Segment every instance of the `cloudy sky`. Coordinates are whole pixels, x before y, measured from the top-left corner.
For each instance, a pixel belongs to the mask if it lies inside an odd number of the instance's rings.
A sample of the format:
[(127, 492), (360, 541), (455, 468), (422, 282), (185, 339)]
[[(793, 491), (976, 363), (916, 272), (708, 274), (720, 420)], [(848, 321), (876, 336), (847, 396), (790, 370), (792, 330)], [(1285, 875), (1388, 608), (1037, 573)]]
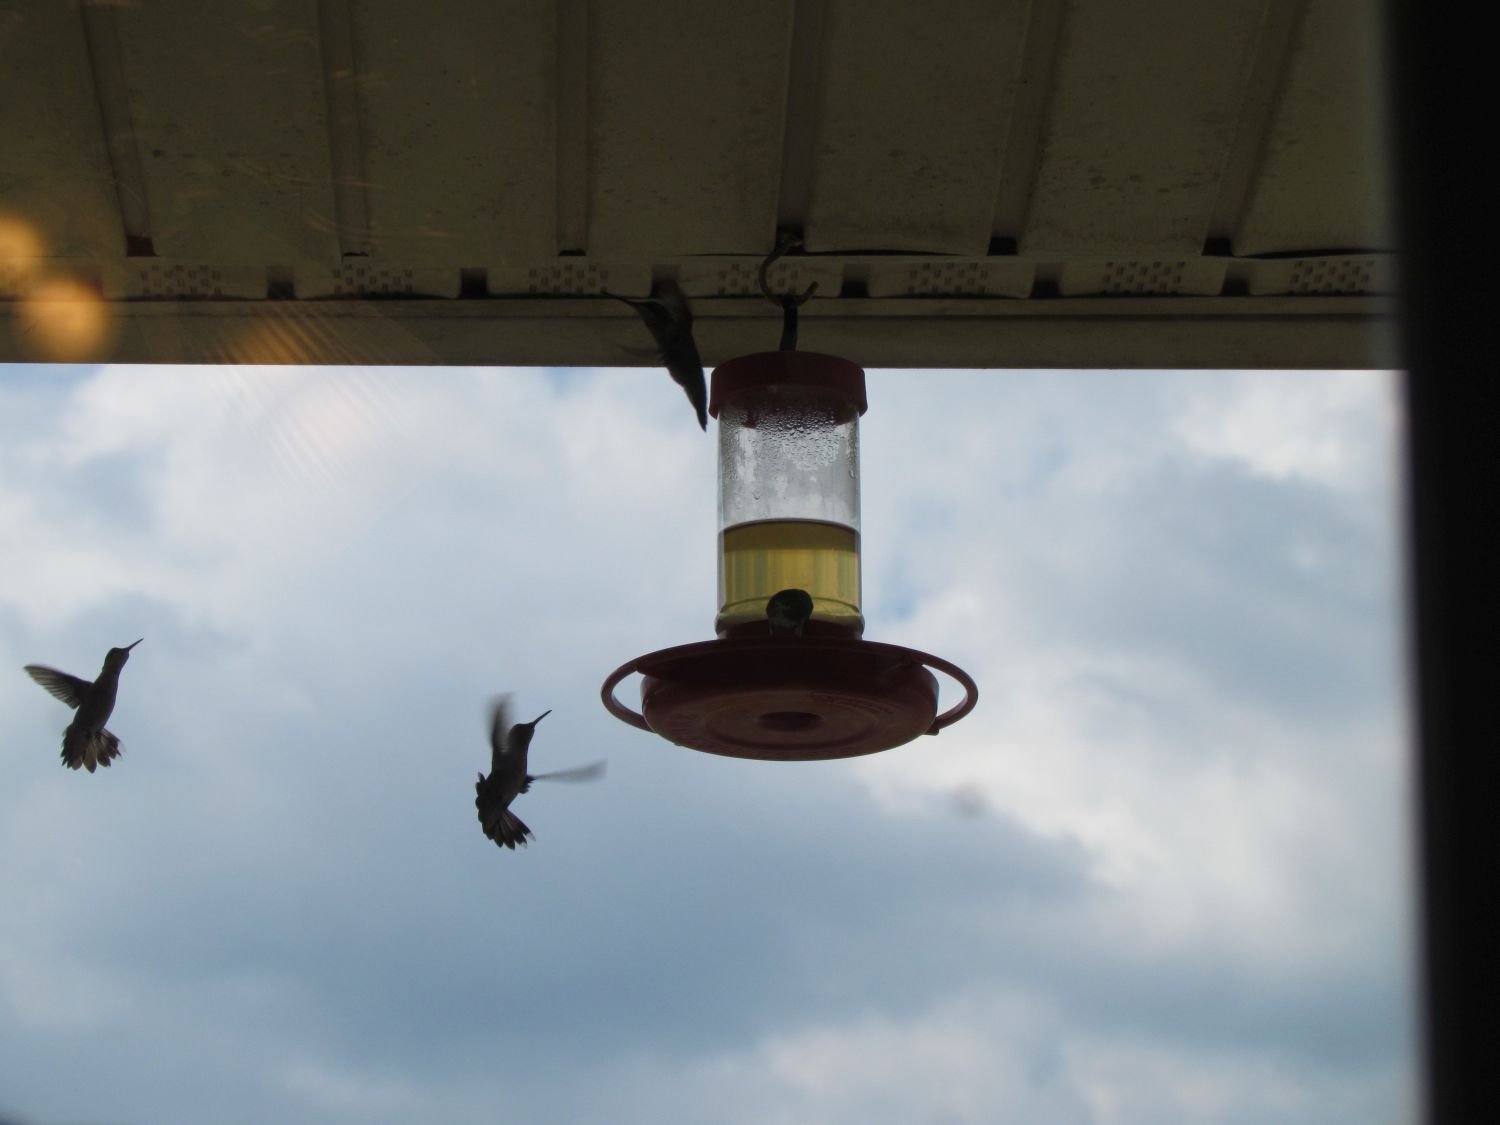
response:
[[(710, 637), (715, 607), (715, 447), (661, 371), (11, 367), (0, 375), (0, 905), (0, 1117), (23, 1122), (724, 1122), (1396, 1123), (1414, 1120), (1407, 747), (1398, 596), (1395, 384), (1381, 373), (871, 372), (863, 438), (865, 636), (943, 654), (979, 680), (979, 708), (951, 730), (867, 760), (774, 765), (696, 755), (616, 722), (596, 698), (603, 676), (637, 653)], [(500, 852), (478, 830), (472, 781), (487, 764), (486, 705), (501, 690), (528, 716), (552, 707), (532, 749), (536, 770), (609, 759), (601, 783), (537, 788), (516, 805), (538, 838), (526, 852)], [(127, 752), (94, 776), (61, 769), (57, 749), (70, 713), (20, 671), (34, 661), (93, 677), (107, 648), (139, 638), (111, 725)]]

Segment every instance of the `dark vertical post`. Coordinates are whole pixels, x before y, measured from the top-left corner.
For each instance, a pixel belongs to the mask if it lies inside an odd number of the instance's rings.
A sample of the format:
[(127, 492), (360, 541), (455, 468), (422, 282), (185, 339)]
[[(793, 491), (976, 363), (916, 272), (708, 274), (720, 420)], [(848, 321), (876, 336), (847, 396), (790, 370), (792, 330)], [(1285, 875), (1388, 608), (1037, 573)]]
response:
[(1492, 44), (1418, 0), (1389, 0), (1388, 49), (1394, 79), (1391, 106), (1399, 206), (1407, 430), (1408, 553), (1411, 599), (1411, 652), (1416, 693), (1422, 976), (1425, 987), (1426, 1098), (1430, 1122), (1443, 1124), (1487, 1117), (1496, 1103), (1495, 1051), (1500, 1035), (1495, 1002), (1500, 908), (1500, 860), (1495, 847), (1500, 814), (1494, 762), (1500, 754), (1500, 661), (1497, 657), (1496, 589), (1500, 587), (1500, 487), (1495, 469), (1500, 458), (1500, 374), (1494, 301), (1496, 176), (1491, 167), (1495, 64)]

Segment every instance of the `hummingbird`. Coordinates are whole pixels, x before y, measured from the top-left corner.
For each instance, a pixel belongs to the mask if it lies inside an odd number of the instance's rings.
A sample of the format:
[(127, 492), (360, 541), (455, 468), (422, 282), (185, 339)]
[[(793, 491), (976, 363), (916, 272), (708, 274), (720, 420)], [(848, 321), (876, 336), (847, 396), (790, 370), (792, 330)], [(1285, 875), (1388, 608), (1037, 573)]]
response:
[(509, 696), (501, 696), (493, 705), (491, 720), (492, 767), (489, 776), (478, 773), (475, 804), (484, 833), (498, 845), (515, 850), (516, 845), (526, 846), (528, 838), (534, 839), (534, 834), (508, 807), (518, 795), (528, 792), (531, 783), (538, 779), (585, 780), (601, 775), (605, 764), (602, 760), (585, 767), (534, 775), (527, 773), (527, 754), (537, 724), (551, 712), (547, 711), (530, 722), (510, 724)]
[(86, 768), (91, 774), (98, 766), (108, 767), (121, 753), (120, 739), (104, 727), (115, 705), (120, 673), (129, 658), (130, 652), (143, 638), (127, 646), (111, 648), (106, 655), (102, 669), (96, 680), (91, 682), (46, 666), (26, 665), (23, 669), (52, 695), (76, 710), (76, 715), (65, 731), (61, 755), (62, 763), (70, 769)]
[(701, 428), (706, 431), (707, 413), (707, 393), (702, 363), (692, 332), (692, 316), (684, 293), (675, 281), (669, 280), (654, 284), (651, 297), (637, 300), (606, 294), (631, 306), (637, 311), (656, 343), (658, 358), (674, 381), (681, 386), (694, 409)]
[(779, 591), (767, 601), (766, 613), (771, 635), (789, 635), (802, 636), (807, 622), (813, 611), (813, 598), (804, 590), (796, 587)]

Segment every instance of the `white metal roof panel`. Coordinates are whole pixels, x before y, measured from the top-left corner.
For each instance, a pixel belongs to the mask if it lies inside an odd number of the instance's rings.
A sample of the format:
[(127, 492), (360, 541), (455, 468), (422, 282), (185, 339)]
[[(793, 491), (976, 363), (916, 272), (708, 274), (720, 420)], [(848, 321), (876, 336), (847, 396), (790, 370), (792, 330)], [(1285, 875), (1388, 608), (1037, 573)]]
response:
[[(944, 0), (920, 5), (887, 0), (263, 0), (252, 5), (0, 0), (0, 218), (0, 359), (202, 357), (340, 363), (387, 344), (389, 362), (644, 363), (640, 325), (604, 292), (638, 295), (674, 276), (692, 298), (705, 360), (777, 343), (781, 312), (761, 298), (757, 270), (784, 228), (803, 243), (769, 270), (775, 292), (818, 290), (801, 309), (802, 346), (839, 348), (865, 364), (1205, 366), (1210, 364), (1392, 366), (1392, 233), (1387, 191), (1378, 6), (1351, 0)], [(38, 298), (54, 279), (72, 280), (71, 300), (97, 302), (86, 318)], [(59, 341), (35, 330), (43, 314), (59, 326), (96, 323), (96, 335)]]
[(1234, 144), (1245, 84), (1266, 5), (1245, 0), (1207, 4), (1194, 0), (1148, 4), (1072, 3), (1065, 9), (1038, 169), (1020, 245), (1022, 253), (1035, 256), (1119, 256), (1174, 258), (1202, 253), (1220, 186), (1220, 176)]
[(706, 4), (693, 0), (623, 0), (589, 9), (589, 197), (588, 242), (591, 254), (759, 253), (774, 237), (782, 150), (782, 113), (791, 25), (791, 3), (779, 0), (748, 4)]
[(1314, 250), (1393, 250), (1391, 203), (1383, 157), (1382, 46), (1365, 0), (1309, 0), (1295, 39), (1281, 87), (1281, 96), (1265, 140), (1260, 163), (1232, 241), (1235, 254), (1253, 255)]
[(555, 9), (547, 0), (431, 0), (418, 5), (400, 0), (365, 0), (352, 21), (353, 54), (360, 64), (356, 84), (362, 180), (367, 202), (370, 252), (379, 258), (410, 265), (479, 265), (504, 259), (537, 260), (557, 253), (554, 57), (536, 46), (553, 41)]
[(805, 231), (807, 247), (814, 252), (903, 251), (984, 255), (990, 243), (996, 184), (1026, 27), (1026, 4), (979, 2), (931, 6), (894, 0), (836, 0), (826, 7), (815, 167)]
[(128, 89), (130, 120), (144, 180), (152, 246), (163, 257), (213, 259), (236, 263), (314, 260), (333, 265), (340, 255), (319, 36), (314, 6), (301, 0), (266, 0), (258, 5), (147, 4), (105, 11), (114, 18)]
[[(45, 257), (63, 259), (106, 253), (123, 256), (124, 242), (114, 177), (111, 172), (80, 13), (63, 4), (33, 4), (20, 19), (18, 13), (0, 8), (0, 129), (4, 150), (0, 174), (0, 219), (25, 223), (39, 253)], [(0, 293), (13, 292), (14, 282), (5, 282), (6, 262), (0, 260)]]

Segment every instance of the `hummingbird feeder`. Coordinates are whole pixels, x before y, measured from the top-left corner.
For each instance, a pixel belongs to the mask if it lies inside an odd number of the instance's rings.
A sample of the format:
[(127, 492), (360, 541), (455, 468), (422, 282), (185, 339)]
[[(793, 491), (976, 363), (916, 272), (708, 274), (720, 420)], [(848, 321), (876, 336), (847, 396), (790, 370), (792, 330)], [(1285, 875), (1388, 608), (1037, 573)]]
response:
[[(977, 700), (977, 686), (963, 669), (925, 652), (862, 639), (858, 419), (867, 410), (864, 371), (839, 357), (795, 351), (795, 308), (785, 303), (788, 327), (782, 350), (739, 357), (713, 371), (708, 411), (719, 422), (719, 603), (714, 640), (669, 648), (635, 658), (611, 673), (600, 692), (605, 708), (622, 721), (691, 749), (733, 757), (783, 761), (837, 759), (884, 751), (940, 730), (968, 714)], [(964, 687), (965, 699), (939, 716), (938, 683), (930, 668), (942, 671)], [(613, 693), (618, 682), (636, 672), (642, 674), (640, 713), (623, 706)], [(774, 596), (793, 590), (793, 605), (811, 600), (811, 611), (790, 622), (774, 613)]]

